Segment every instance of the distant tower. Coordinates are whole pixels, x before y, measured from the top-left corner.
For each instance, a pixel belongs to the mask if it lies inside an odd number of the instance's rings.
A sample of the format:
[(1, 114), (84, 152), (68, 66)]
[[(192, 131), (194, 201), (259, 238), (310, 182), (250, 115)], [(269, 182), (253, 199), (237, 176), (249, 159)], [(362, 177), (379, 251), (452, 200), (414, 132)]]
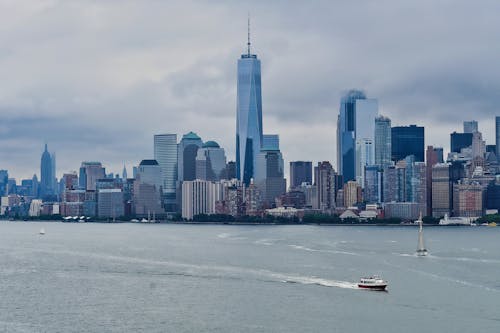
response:
[(375, 164), (382, 168), (386, 168), (392, 164), (391, 155), (391, 121), (388, 117), (380, 116), (375, 119)]
[(474, 120), (470, 120), (472, 121), (464, 121), (463, 123), (464, 133), (473, 133), (478, 132), (478, 122)]
[(55, 193), (54, 185), (55, 181), (54, 179), (55, 175), (54, 174), (55, 168), (54, 164), (55, 160), (48, 151), (47, 143), (45, 144), (45, 148), (41, 158), (41, 169), (40, 176), (41, 174), (40, 191), (40, 195), (43, 197), (56, 194)]
[(125, 164), (123, 167), (122, 175), (122, 179), (126, 181), (127, 177), (128, 179), (127, 175), (127, 172)]
[(361, 91), (355, 90), (351, 90), (341, 98), (340, 110), (337, 123), (337, 162), (339, 171), (343, 176), (343, 181), (356, 180), (362, 186), (364, 186), (364, 166), (374, 164), (374, 151), (375, 119), (378, 114), (378, 101), (375, 99), (367, 99), (365, 94)]
[(496, 125), (495, 129), (496, 147), (496, 153), (497, 159), (499, 159), (500, 161), (500, 116), (497, 116), (495, 119), (495, 125)]
[(248, 29), (247, 53), (242, 55), (238, 62), (237, 73), (237, 102), (236, 137), (236, 169), (237, 177), (247, 185), (250, 185), (250, 179), (254, 177), (257, 157), (262, 147), (263, 136), (262, 119), (261, 75), (261, 70), (260, 61), (255, 54), (251, 54), (250, 45), (250, 20), (248, 20)]

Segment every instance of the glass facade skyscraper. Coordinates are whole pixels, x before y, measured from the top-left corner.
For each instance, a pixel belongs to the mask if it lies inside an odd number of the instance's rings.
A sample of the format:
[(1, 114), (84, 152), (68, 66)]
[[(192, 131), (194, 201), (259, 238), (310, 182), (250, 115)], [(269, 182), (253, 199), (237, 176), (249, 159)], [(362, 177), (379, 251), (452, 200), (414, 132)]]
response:
[(391, 121), (388, 117), (380, 116), (375, 119), (375, 164), (383, 168), (384, 168), (392, 164), (391, 155)]
[(392, 137), (391, 147), (392, 153), (392, 160), (396, 162), (405, 159), (407, 156), (414, 155), (416, 162), (424, 162), (424, 153), (425, 149), (424, 144), (424, 127), (413, 125), (405, 126), (391, 127)]
[(367, 99), (362, 91), (352, 90), (342, 97), (341, 102), (337, 125), (337, 158), (339, 171), (343, 176), (344, 183), (350, 180), (357, 180), (362, 187), (364, 183), (364, 166), (374, 164), (374, 147), (375, 119), (378, 113), (378, 103), (376, 99)]
[(290, 188), (294, 189), (298, 187), (303, 183), (307, 183), (312, 184), (312, 161), (295, 161), (290, 163)]
[(164, 205), (167, 212), (172, 212), (176, 211), (176, 190), (178, 153), (177, 148), (177, 134), (160, 134), (158, 135), (154, 135), (154, 158), (158, 163), (161, 169), (162, 185), (164, 200)]
[(450, 148), (451, 152), (461, 153), (460, 152), (463, 147), (464, 148), (470, 147), (472, 144), (473, 133), (460, 133), (454, 132), (450, 134)]
[(496, 142), (495, 140), (496, 148), (496, 155), (498, 160), (500, 160), (500, 116), (496, 116), (495, 121), (495, 136)]
[(237, 177), (247, 185), (250, 183), (250, 179), (254, 177), (256, 166), (256, 159), (262, 147), (263, 138), (262, 119), (261, 75), (261, 70), (260, 61), (256, 55), (250, 53), (250, 41), (248, 41), (248, 50), (247, 54), (243, 54), (238, 61), (237, 74), (237, 105), (236, 128), (236, 169)]

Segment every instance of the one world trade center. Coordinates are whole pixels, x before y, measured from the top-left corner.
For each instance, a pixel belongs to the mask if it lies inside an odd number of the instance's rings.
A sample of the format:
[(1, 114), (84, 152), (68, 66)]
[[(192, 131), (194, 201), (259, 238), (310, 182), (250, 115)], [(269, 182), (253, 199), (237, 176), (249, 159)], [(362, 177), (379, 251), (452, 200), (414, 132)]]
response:
[(237, 86), (236, 148), (236, 173), (238, 178), (248, 185), (255, 174), (256, 162), (256, 158), (262, 147), (263, 136), (262, 121), (261, 73), (260, 61), (255, 54), (251, 54), (250, 49), (250, 32), (248, 32), (247, 53), (242, 55), (238, 61)]

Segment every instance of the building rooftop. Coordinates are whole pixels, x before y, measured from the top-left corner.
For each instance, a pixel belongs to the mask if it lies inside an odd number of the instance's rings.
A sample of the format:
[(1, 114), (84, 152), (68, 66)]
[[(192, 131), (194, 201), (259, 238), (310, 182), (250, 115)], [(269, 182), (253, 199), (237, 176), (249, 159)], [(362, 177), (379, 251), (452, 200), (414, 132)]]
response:
[(219, 144), (217, 142), (213, 141), (208, 141), (204, 143), (202, 147), (205, 148), (220, 148)]
[(190, 132), (184, 135), (182, 139), (185, 140), (183, 139), (195, 140), (199, 140), (200, 138), (197, 134), (191, 131)]
[(143, 160), (140, 162), (140, 166), (151, 165), (159, 165), (157, 161), (153, 159), (148, 159), (150, 160)]

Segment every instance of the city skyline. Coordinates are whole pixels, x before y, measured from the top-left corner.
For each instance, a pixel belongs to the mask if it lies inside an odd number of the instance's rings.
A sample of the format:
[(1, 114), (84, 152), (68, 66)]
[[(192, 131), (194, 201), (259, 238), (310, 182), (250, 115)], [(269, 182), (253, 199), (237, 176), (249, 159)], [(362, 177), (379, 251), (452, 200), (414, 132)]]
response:
[[(1, 37), (3, 47), (0, 68), (7, 78), (1, 87), (0, 106), (3, 116), (0, 151), (1, 168), (7, 169), (15, 179), (30, 178), (38, 171), (39, 157), (44, 141), (57, 153), (57, 177), (79, 167), (71, 158), (77, 151), (82, 160), (100, 160), (111, 172), (120, 173), (125, 163), (129, 169), (145, 158), (153, 158), (153, 134), (197, 132), (202, 138), (213, 138), (226, 149), (228, 160), (235, 160), (234, 133), (234, 113), (236, 101), (236, 58), (245, 51), (247, 11), (252, 13), (253, 48), (262, 61), (263, 117), (267, 129), (279, 134), (285, 160), (332, 161), (336, 170), (335, 132), (340, 96), (351, 88), (363, 89), (368, 97), (379, 100), (379, 113), (391, 118), (392, 126), (416, 124), (427, 128), (425, 144), (444, 147), (448, 151), (449, 132), (461, 131), (461, 120), (476, 120), (488, 144), (494, 144), (494, 116), (496, 112), (497, 68), (482, 65), (493, 61), (489, 39), (496, 5), (474, 8), (477, 16), (470, 18), (467, 4), (439, 5), (421, 4), (418, 8), (429, 22), (420, 32), (411, 27), (418, 15), (408, 15), (409, 5), (394, 3), (389, 13), (383, 13), (384, 6), (357, 6), (339, 3), (289, 4), (286, 17), (275, 16), (282, 5), (274, 4), (242, 9), (243, 4), (179, 4), (179, 10), (204, 12), (203, 21), (196, 17), (178, 26), (186, 31), (182, 39), (174, 38), (177, 21), (169, 15), (166, 4), (130, 5), (121, 12), (117, 20), (107, 20), (118, 4), (111, 3), (87, 6), (87, 2), (54, 5), (48, 1), (29, 5), (2, 4), (2, 11), (11, 13)], [(374, 17), (411, 19), (396, 31), (383, 24), (366, 28)], [(465, 46), (449, 30), (458, 32), (475, 47)], [(358, 19), (350, 25), (345, 20), (349, 13), (356, 13)], [(447, 15), (447, 27), (441, 26), (439, 17)], [(314, 13), (312, 20), (302, 13)], [(37, 38), (28, 37), (35, 31)]]

